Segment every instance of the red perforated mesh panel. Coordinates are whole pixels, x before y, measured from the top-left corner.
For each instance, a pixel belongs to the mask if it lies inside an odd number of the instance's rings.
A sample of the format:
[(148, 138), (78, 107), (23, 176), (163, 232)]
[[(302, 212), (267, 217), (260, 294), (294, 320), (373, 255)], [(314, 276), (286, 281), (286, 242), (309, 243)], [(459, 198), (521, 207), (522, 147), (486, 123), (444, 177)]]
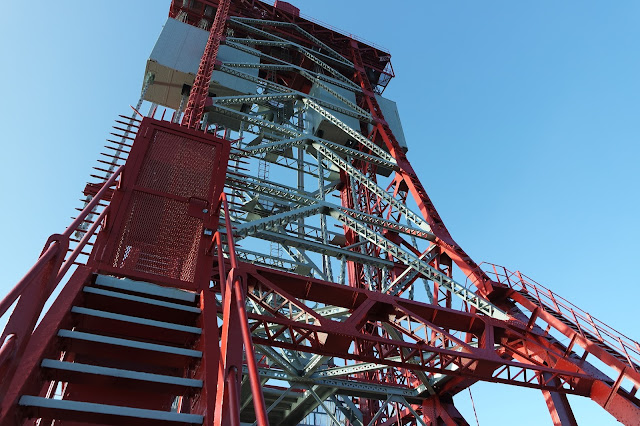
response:
[(187, 138), (160, 131), (156, 131), (147, 152), (136, 185), (149, 189), (187, 198), (192, 197), (207, 199), (213, 170), (216, 151), (215, 146), (194, 141)]
[(122, 226), (116, 236), (115, 243), (109, 262), (110, 266), (121, 270), (125, 273), (140, 273), (151, 274), (189, 282), (194, 281), (200, 243), (203, 233), (203, 219), (189, 215), (189, 198), (210, 200), (212, 190), (211, 186), (217, 161), (216, 157), (216, 146), (155, 128), (137, 174), (124, 177), (134, 181), (135, 185), (123, 214)]
[(175, 279), (192, 282), (194, 278), (198, 247), (203, 230), (202, 220), (187, 215), (188, 203), (181, 202), (171, 199), (134, 190), (131, 204), (126, 219), (126, 226), (118, 242), (112, 263), (114, 267), (169, 277)]

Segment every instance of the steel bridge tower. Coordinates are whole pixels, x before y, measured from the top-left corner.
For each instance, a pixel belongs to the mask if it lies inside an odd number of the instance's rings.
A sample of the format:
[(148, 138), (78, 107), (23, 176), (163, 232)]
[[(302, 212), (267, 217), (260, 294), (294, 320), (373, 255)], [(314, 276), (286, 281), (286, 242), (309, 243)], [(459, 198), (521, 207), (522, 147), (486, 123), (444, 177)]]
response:
[(625, 425), (639, 425), (640, 345), (523, 275), (492, 264), (476, 264), (452, 238), (408, 160), (406, 144), (395, 103), (381, 95), (393, 76), (389, 51), (301, 16), (297, 8), (279, 0), (272, 6), (256, 0), (172, 0), (168, 19), (147, 63), (140, 99), (132, 115), (117, 119), (114, 136), (96, 168), (96, 181), (85, 186), (85, 207), (65, 232), (51, 236), (36, 264), (0, 303), (0, 315), (11, 314), (0, 341), (0, 424), (74, 425), (87, 424), (238, 424), (468, 425), (453, 403), (453, 396), (481, 380), (541, 390), (555, 425), (576, 425), (566, 394), (589, 397)]

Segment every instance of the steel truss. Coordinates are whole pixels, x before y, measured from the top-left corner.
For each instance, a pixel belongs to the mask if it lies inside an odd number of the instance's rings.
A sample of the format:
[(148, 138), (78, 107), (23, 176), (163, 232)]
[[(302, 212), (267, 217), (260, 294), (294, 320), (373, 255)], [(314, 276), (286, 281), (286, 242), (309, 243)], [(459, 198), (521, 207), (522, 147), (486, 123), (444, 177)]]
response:
[[(122, 271), (104, 264), (95, 250), (68, 285), (32, 336), (46, 337), (47, 346), (25, 361), (21, 358), (35, 343), (26, 337), (37, 323), (15, 315), (3, 336), (0, 364), (5, 370), (29, 363), (29, 373), (12, 377), (12, 389), (0, 387), (5, 398), (0, 425), (8, 424), (18, 405), (28, 408), (27, 416), (45, 418), (65, 406), (19, 392), (37, 391), (35, 370), (46, 352), (67, 361), (63, 352), (53, 350), (54, 340), (79, 338), (72, 331), (56, 335), (56, 324), (65, 324), (65, 312), (100, 315), (104, 318), (198, 334), (198, 338), (181, 340), (181, 348), (158, 358), (174, 364), (176, 356), (190, 356), (201, 361), (179, 364), (179, 378), (152, 377), (171, 388), (171, 416), (154, 413), (156, 421), (217, 424), (307, 424), (322, 418), (325, 423), (362, 425), (387, 424), (467, 424), (453, 404), (453, 396), (480, 380), (539, 389), (547, 400), (554, 424), (575, 424), (566, 394), (590, 397), (624, 424), (634, 424), (640, 416), (640, 403), (635, 395), (640, 383), (640, 344), (601, 323), (522, 274), (491, 265), (478, 265), (453, 241), (383, 114), (378, 99), (390, 77), (389, 53), (258, 1), (184, 2), (172, 1), (170, 16), (209, 31), (210, 36), (182, 118), (185, 97), (170, 121), (198, 130), (228, 147), (228, 166), (217, 181), (222, 195), (205, 206), (189, 199), (190, 214), (210, 221), (204, 232), (208, 246), (199, 254), (195, 281)], [(139, 297), (140, 288), (157, 293), (149, 304), (166, 307), (169, 286), (194, 294), (187, 326), (160, 319), (141, 319), (130, 313), (98, 313), (84, 306), (71, 307), (81, 294), (105, 293), (107, 274), (145, 281), (130, 287), (120, 282), (120, 299)], [(105, 221), (112, 197), (119, 202), (114, 182), (143, 161), (133, 154), (121, 169), (113, 170), (140, 143), (134, 130), (145, 123), (134, 116), (127, 122), (104, 184), (95, 184), (83, 212), (84, 218), (69, 228), (88, 237), (79, 240), (80, 251), (94, 234), (111, 236), (113, 225)], [(255, 93), (207, 98), (213, 71), (255, 84)], [(55, 239), (39, 260), (39, 269), (52, 269), (57, 283), (68, 269), (56, 253), (69, 242)], [(216, 58), (220, 43), (260, 58), (258, 63), (222, 62)], [(1, 304), (3, 314), (30, 284), (32, 273)], [(53, 389), (71, 382), (61, 379), (39, 384)], [(46, 297), (22, 316), (39, 314)], [(122, 421), (122, 413), (102, 413), (112, 422)], [(147, 75), (141, 101), (155, 76)], [(151, 414), (137, 411), (126, 414), (138, 419)], [(594, 357), (609, 370), (603, 371), (592, 364)], [(454, 264), (465, 280), (454, 280)], [(47, 295), (55, 284), (42, 280)], [(126, 372), (128, 379), (143, 380), (134, 372)], [(331, 136), (311, 124), (320, 122)], [(566, 345), (557, 340), (565, 335), (571, 341)], [(114, 343), (102, 335), (99, 344)], [(311, 87), (324, 96), (310, 96)]]

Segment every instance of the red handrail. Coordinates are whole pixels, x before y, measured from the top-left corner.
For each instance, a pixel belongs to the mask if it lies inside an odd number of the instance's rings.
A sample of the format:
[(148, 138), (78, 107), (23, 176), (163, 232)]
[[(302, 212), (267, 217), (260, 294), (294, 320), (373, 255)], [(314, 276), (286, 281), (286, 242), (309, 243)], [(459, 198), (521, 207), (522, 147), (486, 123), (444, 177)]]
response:
[[(268, 422), (260, 378), (254, 351), (252, 338), (245, 306), (246, 296), (238, 271), (239, 264), (236, 256), (231, 221), (226, 194), (222, 191), (220, 199), (224, 216), (227, 248), (230, 264), (230, 271), (226, 272), (222, 247), (222, 239), (220, 229), (214, 234), (213, 243), (217, 243), (218, 255), (218, 262), (220, 270), (220, 283), (224, 306), (224, 297), (229, 296), (235, 300), (236, 310), (239, 317), (240, 330), (245, 350), (246, 364), (249, 371), (249, 378), (257, 424), (261, 426), (268, 426)], [(233, 376), (229, 382), (231, 395), (235, 395), (235, 380)], [(233, 415), (238, 408), (232, 406), (231, 410)], [(231, 403), (237, 402), (234, 397), (229, 399)], [(229, 313), (225, 312), (222, 316), (226, 318)], [(230, 290), (227, 286), (231, 286)]]
[(562, 297), (518, 271), (513, 272), (502, 266), (484, 262), (480, 265), (487, 265), (491, 268), (484, 268), (488, 274), (493, 273), (497, 282), (505, 285), (517, 291), (522, 291), (535, 296), (539, 305), (562, 316), (576, 327), (578, 331), (584, 338), (588, 338), (587, 333), (592, 336), (591, 340), (605, 345), (614, 350), (627, 360), (629, 366), (633, 371), (638, 371), (637, 367), (640, 363), (640, 344), (627, 336), (604, 323)]
[[(72, 235), (89, 216), (95, 214), (94, 210), (105, 197), (123, 171), (124, 165), (118, 168), (103, 184), (93, 198), (83, 209), (78, 216), (66, 229), (62, 234), (55, 234), (50, 237), (41, 255), (33, 266), (0, 303), (0, 317), (4, 315), (19, 297), (18, 307), (26, 308), (30, 316), (28, 320), (10, 317), (8, 322), (1, 336), (4, 340), (0, 349), (0, 373), (11, 367), (11, 362), (22, 354), (37, 322), (41, 314), (46, 301), (73, 264), (78, 256), (102, 223), (109, 209), (109, 205), (101, 212), (81, 239), (65, 261), (64, 259)], [(33, 290), (34, 283), (40, 283), (41, 288)], [(20, 298), (24, 295), (25, 299)]]
[[(66, 229), (61, 235), (52, 235), (53, 242), (49, 245), (33, 266), (0, 303), (0, 316), (4, 315), (9, 308), (16, 300), (25, 289), (29, 287), (47, 264), (55, 255), (59, 255), (60, 242), (68, 243), (71, 236), (84, 221), (86, 217), (93, 213), (93, 210), (101, 200), (123, 171), (124, 166), (120, 166), (103, 185), (90, 202), (84, 208), (78, 216)], [(56, 273), (56, 284), (60, 281), (79, 254), (81, 250), (98, 227), (100, 220), (95, 220), (93, 225), (86, 233), (76, 248), (67, 260)], [(98, 219), (103, 218), (107, 209), (101, 213)]]
[(0, 316), (4, 315), (6, 312), (17, 299), (20, 295), (35, 279), (39, 275), (46, 264), (57, 254), (59, 247), (57, 243), (55, 243), (50, 245), (44, 253), (40, 256), (38, 260), (25, 275), (7, 295), (0, 303)]

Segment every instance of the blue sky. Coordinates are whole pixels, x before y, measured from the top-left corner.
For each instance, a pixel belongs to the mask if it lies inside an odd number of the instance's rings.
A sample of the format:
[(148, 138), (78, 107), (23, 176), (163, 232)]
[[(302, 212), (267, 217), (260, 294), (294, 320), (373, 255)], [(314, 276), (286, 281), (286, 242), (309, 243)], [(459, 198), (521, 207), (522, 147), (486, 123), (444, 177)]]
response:
[[(640, 3), (633, 1), (440, 1), (390, 2), (325, 0), (321, 2), (293, 1), (304, 13), (389, 48), (396, 75), (384, 95), (397, 101), (410, 150), (408, 156), (453, 236), (477, 262), (490, 261), (520, 270), (631, 337), (640, 338), (640, 328), (635, 317), (640, 281), (634, 271), (639, 257), (640, 228), (638, 224), (640, 59), (638, 52)], [(0, 233), (4, 243), (0, 249), (0, 293), (6, 293), (35, 260), (49, 234), (62, 231), (67, 224), (115, 116), (128, 113), (138, 97), (146, 60), (167, 16), (169, 1), (53, 2), (36, 0), (29, 2), (7, 2), (0, 17), (0, 80), (3, 165), (0, 169)], [(496, 385), (477, 385), (472, 388), (481, 425), (504, 423), (523, 425), (551, 424), (540, 392)], [(580, 425), (615, 425), (613, 418), (589, 400), (571, 398)], [(456, 401), (468, 421), (475, 421), (465, 393)]]

